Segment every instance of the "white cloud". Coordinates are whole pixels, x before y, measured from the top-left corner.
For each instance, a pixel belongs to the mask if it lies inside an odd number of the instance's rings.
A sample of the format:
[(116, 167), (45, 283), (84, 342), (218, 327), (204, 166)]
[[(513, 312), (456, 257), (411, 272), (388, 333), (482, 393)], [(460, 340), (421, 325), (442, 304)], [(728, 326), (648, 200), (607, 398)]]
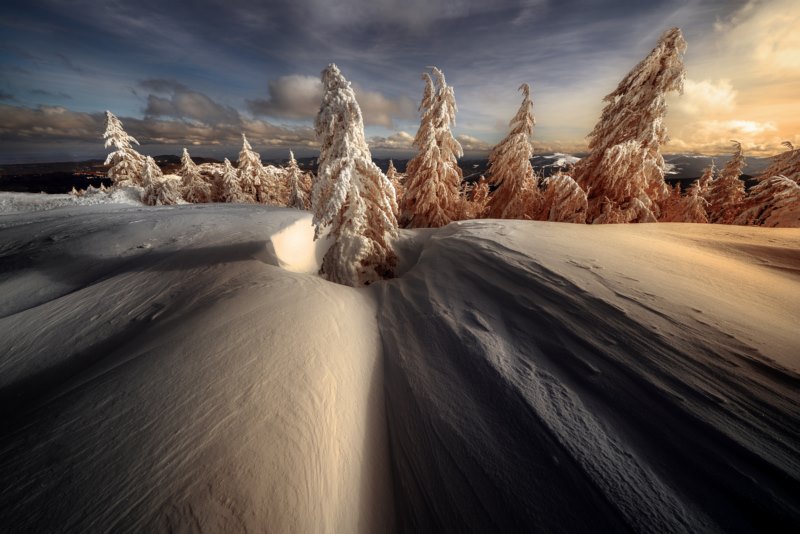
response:
[(376, 136), (369, 139), (368, 143), (371, 150), (413, 150), (412, 143), (414, 139), (414, 136), (404, 131), (400, 131), (387, 137)]
[(746, 154), (757, 155), (770, 155), (780, 152), (780, 144), (783, 140), (779, 134), (777, 125), (772, 122), (761, 122), (746, 120), (703, 120), (688, 124), (677, 133), (664, 148), (666, 152), (674, 153), (679, 152), (700, 152), (710, 154), (724, 154), (731, 151), (731, 140), (740, 141)]
[(690, 115), (702, 114), (707, 115), (711, 112), (728, 112), (733, 111), (736, 105), (736, 99), (737, 93), (728, 79), (722, 79), (717, 81), (707, 80), (697, 81), (690, 79), (686, 79), (684, 85), (684, 94), (676, 98), (676, 108)]

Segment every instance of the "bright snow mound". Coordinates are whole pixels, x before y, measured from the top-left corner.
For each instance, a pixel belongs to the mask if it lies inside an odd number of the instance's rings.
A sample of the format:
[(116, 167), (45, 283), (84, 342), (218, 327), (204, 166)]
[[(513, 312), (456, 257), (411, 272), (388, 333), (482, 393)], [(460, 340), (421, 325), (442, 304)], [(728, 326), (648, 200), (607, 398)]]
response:
[(397, 246), (402, 277), (361, 289), (330, 284), (314, 274), (325, 246), (313, 244), (309, 213), (244, 205), (192, 205), (160, 208), (96, 205), (0, 215), (0, 523), (12, 531), (199, 531), (220, 532), (547, 531), (781, 531), (800, 523), (800, 338), (800, 230), (678, 224), (589, 226), (515, 221), (468, 221), (433, 230), (403, 231)]

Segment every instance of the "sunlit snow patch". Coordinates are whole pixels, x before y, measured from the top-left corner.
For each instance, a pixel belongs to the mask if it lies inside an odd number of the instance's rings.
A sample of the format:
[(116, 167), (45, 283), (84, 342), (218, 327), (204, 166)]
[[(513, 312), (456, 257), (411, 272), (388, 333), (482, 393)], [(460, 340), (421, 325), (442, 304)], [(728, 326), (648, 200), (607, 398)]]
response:
[(331, 243), (326, 235), (318, 240), (314, 241), (314, 230), (310, 216), (296, 221), (272, 235), (266, 245), (266, 257), (261, 257), (262, 261), (276, 265), (288, 271), (302, 273), (318, 273), (324, 255)]

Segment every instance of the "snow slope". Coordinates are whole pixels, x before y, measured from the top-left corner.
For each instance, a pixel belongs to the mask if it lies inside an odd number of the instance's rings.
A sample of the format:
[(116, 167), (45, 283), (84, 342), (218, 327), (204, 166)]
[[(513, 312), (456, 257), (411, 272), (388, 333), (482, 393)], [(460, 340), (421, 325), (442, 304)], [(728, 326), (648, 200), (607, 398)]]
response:
[(795, 328), (800, 316), (800, 230), (676, 224), (591, 226), (517, 221), (469, 221), (434, 230), (404, 231), (397, 245), (402, 277), (360, 290), (328, 283), (313, 274), (326, 244), (313, 245), (309, 213), (244, 205), (194, 205), (159, 208), (97, 205), (0, 216), (0, 523), (16, 531), (386, 532), (400, 531), (786, 531), (800, 523), (800, 342)]
[(380, 323), (386, 361), (387, 402), (398, 510), (402, 531), (450, 531), (638, 532), (781, 531), (800, 522), (800, 375), (800, 334), (800, 231), (679, 224), (589, 226), (530, 222), (475, 221), (452, 224), (436, 233), (421, 246), (418, 262), (401, 278), (381, 285)]
[(374, 300), (366, 292), (328, 283), (313, 275), (290, 272), (275, 266), (285, 262), (302, 270), (313, 234), (309, 213), (247, 206), (202, 205), (167, 208), (93, 206), (0, 217), (2, 252), (0, 331), (0, 396), (4, 422), (0, 440), (0, 523), (16, 532), (187, 531), (386, 532), (393, 523), (382, 384), (382, 366)]

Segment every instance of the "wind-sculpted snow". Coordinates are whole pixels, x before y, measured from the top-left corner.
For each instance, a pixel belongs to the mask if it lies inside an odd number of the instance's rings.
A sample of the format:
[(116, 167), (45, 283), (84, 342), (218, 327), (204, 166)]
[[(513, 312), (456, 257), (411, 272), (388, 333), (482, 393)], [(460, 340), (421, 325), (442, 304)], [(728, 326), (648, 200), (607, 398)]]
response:
[(278, 267), (282, 262), (299, 270), (309, 261), (292, 246), (303, 239), (312, 250), (311, 213), (249, 206), (204, 205), (162, 208), (95, 206), (0, 217), (0, 514), (0, 531), (13, 532), (391, 532), (393, 518), (379, 341), (374, 300), (362, 292), (324, 281), (315, 274), (292, 273)]
[[(776, 245), (761, 250), (762, 266), (709, 273), (707, 266), (722, 257), (692, 243), (701, 236), (724, 242), (725, 229), (715, 228), (693, 233), (688, 225), (595, 228), (531, 223), (468, 222), (451, 225), (427, 241), (417, 264), (401, 278), (380, 286), (380, 323), (386, 361), (387, 406), (400, 527), (406, 532), (465, 531), (620, 532), (780, 531), (800, 521), (800, 408), (798, 404), (797, 339), (793, 324), (774, 320), (781, 313), (795, 322), (799, 314), (797, 296), (800, 233), (771, 234)], [(736, 319), (714, 311), (720, 303), (703, 292), (738, 291), (739, 295), (720, 296), (740, 302), (746, 314)], [(750, 292), (748, 285), (759, 275), (762, 293)], [(714, 289), (699, 287), (710, 275), (717, 278)], [(785, 366), (769, 360), (761, 351), (784, 360)], [(749, 342), (746, 332), (764, 345)], [(743, 257), (727, 258), (735, 266)]]
[(0, 528), (4, 532), (425, 532), (615, 532), (792, 531), (800, 521), (800, 344), (796, 329), (800, 316), (800, 230), (679, 224), (593, 226), (522, 221), (474, 221), (404, 232), (394, 244), (399, 278), (360, 289), (329, 283), (316, 274), (328, 240), (314, 240), (310, 212), (251, 205), (192, 205), (157, 207), (102, 204), (26, 212), (40, 200), (13, 196), (13, 213), (0, 214)]

